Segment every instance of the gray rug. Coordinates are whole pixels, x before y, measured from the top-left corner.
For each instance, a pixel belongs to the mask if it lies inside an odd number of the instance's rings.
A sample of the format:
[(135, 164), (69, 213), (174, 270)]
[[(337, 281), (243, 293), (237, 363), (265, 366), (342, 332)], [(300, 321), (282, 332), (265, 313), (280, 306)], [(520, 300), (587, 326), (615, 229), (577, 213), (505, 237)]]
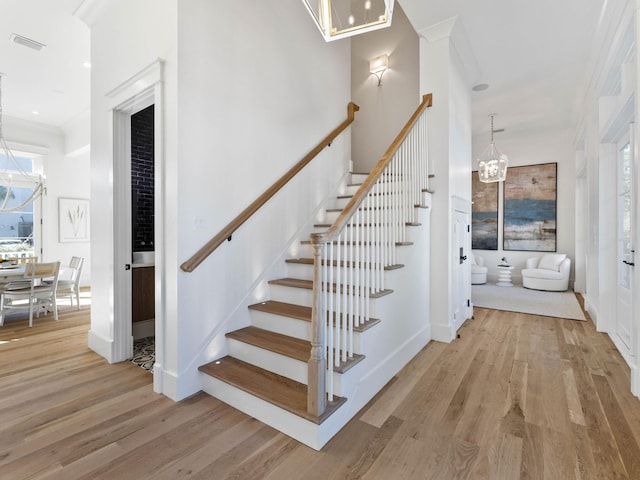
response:
[(550, 292), (526, 289), (520, 286), (508, 287), (502, 287), (490, 284), (472, 286), (472, 301), (474, 306), (487, 308), (554, 317), (578, 320), (586, 320), (586, 319), (573, 291), (559, 292)]

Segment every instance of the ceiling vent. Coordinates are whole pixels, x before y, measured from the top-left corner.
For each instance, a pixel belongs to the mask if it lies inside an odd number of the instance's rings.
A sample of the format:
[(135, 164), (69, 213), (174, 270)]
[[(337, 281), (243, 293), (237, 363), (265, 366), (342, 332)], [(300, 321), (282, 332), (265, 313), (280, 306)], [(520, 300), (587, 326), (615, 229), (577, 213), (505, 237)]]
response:
[(10, 40), (15, 43), (32, 49), (38, 51), (40, 51), (47, 46), (46, 45), (26, 37), (14, 33), (10, 36)]

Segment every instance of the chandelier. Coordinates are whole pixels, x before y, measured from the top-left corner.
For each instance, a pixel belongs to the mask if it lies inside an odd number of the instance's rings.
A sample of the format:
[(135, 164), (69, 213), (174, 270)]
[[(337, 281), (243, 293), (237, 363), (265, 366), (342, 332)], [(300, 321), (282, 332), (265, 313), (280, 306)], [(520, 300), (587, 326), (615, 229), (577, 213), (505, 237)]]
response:
[(330, 41), (390, 26), (393, 12), (394, 0), (302, 0), (316, 23), (326, 41)]
[[(0, 212), (8, 212), (21, 210), (43, 194), (44, 190), (44, 179), (42, 175), (35, 176), (31, 173), (25, 172), (22, 166), (16, 159), (6, 143), (3, 133), (2, 113), (2, 74), (0, 74), (0, 154), (4, 154), (0, 159)], [(19, 198), (13, 191), (25, 187), (32, 188), (30, 195), (25, 198)]]
[(493, 120), (496, 113), (490, 114), (491, 122), (490, 144), (482, 155), (478, 158), (478, 172), (480, 181), (487, 183), (503, 181), (506, 179), (508, 160), (507, 156), (501, 153), (495, 144), (493, 136), (494, 134)]

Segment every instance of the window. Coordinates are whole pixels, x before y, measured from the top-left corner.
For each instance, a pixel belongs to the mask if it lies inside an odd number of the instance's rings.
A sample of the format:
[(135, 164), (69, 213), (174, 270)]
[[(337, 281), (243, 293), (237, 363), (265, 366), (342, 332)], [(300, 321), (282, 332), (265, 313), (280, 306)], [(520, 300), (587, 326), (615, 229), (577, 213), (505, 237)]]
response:
[(26, 205), (20, 206), (31, 197), (40, 179), (39, 172), (35, 171), (37, 167), (37, 161), (25, 155), (21, 156), (15, 155), (15, 162), (7, 158), (4, 153), (0, 153), (0, 169), (3, 173), (0, 177), (0, 204), (4, 210), (15, 208), (15, 210), (0, 212), (0, 258), (28, 257), (35, 256), (36, 248), (34, 241), (34, 219), (36, 215), (36, 205), (29, 201)]

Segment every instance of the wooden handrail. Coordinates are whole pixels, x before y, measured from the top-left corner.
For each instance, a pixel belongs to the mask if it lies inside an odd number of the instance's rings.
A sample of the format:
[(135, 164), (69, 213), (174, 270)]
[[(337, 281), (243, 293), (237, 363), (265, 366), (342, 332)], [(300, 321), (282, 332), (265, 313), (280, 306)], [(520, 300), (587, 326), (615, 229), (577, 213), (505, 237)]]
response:
[(366, 198), (392, 159), (396, 151), (400, 146), (423, 111), (427, 108), (432, 106), (432, 94), (425, 94), (422, 98), (422, 102), (397, 136), (369, 175), (330, 228), (324, 232), (310, 234), (312, 244), (320, 244), (334, 241), (342, 231), (357, 209)]
[(355, 113), (360, 109), (355, 103), (351, 102), (348, 105), (348, 117), (343, 122), (330, 133), (314, 148), (301, 160), (287, 172), (267, 190), (261, 195), (188, 260), (183, 263), (180, 268), (186, 272), (192, 272), (218, 247), (228, 238), (282, 188), (302, 169), (327, 146), (354, 121)]

